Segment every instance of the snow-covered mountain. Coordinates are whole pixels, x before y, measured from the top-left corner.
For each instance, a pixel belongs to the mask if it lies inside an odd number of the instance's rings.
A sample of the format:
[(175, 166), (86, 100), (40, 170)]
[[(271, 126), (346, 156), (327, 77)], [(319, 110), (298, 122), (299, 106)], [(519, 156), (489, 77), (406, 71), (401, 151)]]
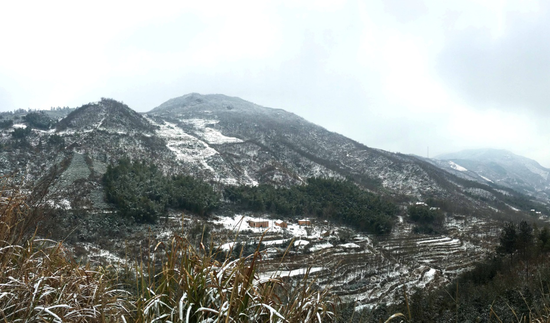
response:
[(537, 162), (531, 159), (517, 155), (505, 150), (489, 149), (480, 149), (476, 150), (465, 150), (460, 152), (447, 154), (436, 156), (434, 163), (440, 167), (459, 176), (478, 181), (488, 183), (492, 183), (511, 188), (524, 194), (535, 197), (542, 201), (546, 202), (550, 201), (550, 170), (542, 166)]
[[(170, 100), (145, 115), (159, 127), (158, 135), (167, 139), (169, 147), (180, 160), (192, 162), (210, 177), (221, 177), (225, 182), (244, 184), (267, 183), (282, 185), (302, 183), (305, 178), (318, 176), (329, 177), (352, 177), (358, 182), (369, 187), (385, 187), (396, 193), (402, 193), (419, 198), (437, 186), (424, 169), (425, 165), (408, 156), (394, 154), (370, 148), (336, 133), (330, 132), (291, 113), (278, 109), (265, 108), (243, 100), (222, 95), (208, 95), (191, 94)], [(414, 174), (416, 176), (404, 176), (404, 172)], [(175, 131), (181, 132), (179, 136), (174, 137)], [(188, 148), (192, 142), (193, 152)]]
[[(155, 163), (165, 174), (189, 174), (209, 182), (220, 188), (226, 185), (246, 185), (269, 184), (280, 186), (303, 184), (308, 177), (348, 178), (372, 192), (387, 196), (398, 202), (434, 200), (446, 201), (447, 205), (457, 205), (462, 212), (483, 213), (527, 211), (528, 205), (513, 205), (517, 192), (464, 179), (465, 169), (473, 169), (472, 165), (459, 160), (448, 162), (447, 172), (420, 158), (374, 149), (316, 125), (294, 114), (278, 109), (266, 108), (238, 98), (221, 95), (202, 95), (195, 93), (172, 99), (144, 114), (139, 114), (120, 102), (110, 99), (84, 105), (57, 122), (54, 128), (48, 130), (30, 129), (33, 118), (14, 118), (14, 124), (1, 130), (0, 171), (5, 174), (19, 172), (28, 184), (40, 184), (55, 205), (96, 209), (108, 208), (102, 197), (102, 177), (108, 165), (123, 157)], [(481, 175), (498, 182), (491, 174), (473, 174), (468, 179), (479, 179)], [(533, 164), (524, 163), (524, 168), (541, 170)]]
[[(373, 237), (344, 226), (321, 220), (307, 228), (301, 228), (297, 219), (285, 218), (292, 228), (299, 228), (295, 249), (283, 262), (277, 256), (268, 261), (264, 270), (280, 272), (283, 266), (288, 273), (305, 272), (308, 266), (318, 274), (317, 282), (322, 286), (332, 287), (344, 299), (362, 307), (394, 302), (404, 289), (431, 288), (444, 285), (493, 250), (502, 220), (529, 218), (536, 203), (508, 187), (499, 185), (494, 174), (477, 172), (471, 159), (429, 160), (368, 147), (283, 110), (263, 107), (241, 99), (222, 95), (202, 95), (194, 93), (170, 100), (144, 114), (137, 113), (123, 103), (108, 99), (46, 115), (36, 112), (4, 116), (0, 129), (0, 172), (36, 192), (42, 205), (51, 207), (55, 214), (39, 233), (64, 240), (89, 256), (120, 253), (130, 247), (137, 255), (151, 236), (167, 238), (184, 223), (184, 228), (204, 228), (205, 220), (213, 229), (218, 247), (235, 242), (234, 226), (219, 228), (220, 224), (244, 219), (232, 211), (229, 198), (224, 197), (227, 208), (218, 210), (207, 219), (187, 214), (183, 217), (173, 212), (154, 225), (137, 225), (106, 202), (103, 175), (122, 157), (154, 164), (166, 175), (185, 174), (206, 180), (222, 193), (227, 186), (269, 184), (280, 187), (305, 184), (309, 177), (345, 178), (397, 205), (394, 228), (388, 236)], [(427, 206), (443, 215), (443, 233), (431, 236), (415, 233), (406, 208), (412, 204)], [(266, 257), (286, 253), (282, 245), (291, 241), (290, 230), (277, 229), (256, 235), (246, 223), (237, 221), (248, 231), (241, 234), (243, 242), (264, 239)], [(518, 176), (529, 177), (519, 170), (545, 171), (523, 160), (523, 167), (515, 166)], [(511, 172), (495, 158), (492, 172)], [(550, 213), (537, 205), (543, 219)]]

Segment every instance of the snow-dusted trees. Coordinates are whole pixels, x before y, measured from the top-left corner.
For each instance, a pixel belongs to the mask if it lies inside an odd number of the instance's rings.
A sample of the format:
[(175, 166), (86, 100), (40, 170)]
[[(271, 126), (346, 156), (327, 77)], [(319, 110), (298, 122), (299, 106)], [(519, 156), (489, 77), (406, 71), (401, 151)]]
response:
[(416, 224), (413, 230), (417, 233), (435, 234), (444, 231), (444, 227), (443, 224), (444, 220), (444, 216), (442, 212), (438, 209), (433, 209), (426, 205), (413, 205), (408, 208), (408, 213), (411, 220), (416, 223)]

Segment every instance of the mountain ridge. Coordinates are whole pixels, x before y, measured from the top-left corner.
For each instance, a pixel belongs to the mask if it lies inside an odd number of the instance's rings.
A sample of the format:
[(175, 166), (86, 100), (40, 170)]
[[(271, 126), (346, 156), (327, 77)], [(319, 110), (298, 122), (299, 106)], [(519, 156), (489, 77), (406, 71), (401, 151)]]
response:
[[(439, 167), (434, 161), (372, 148), (337, 133), (331, 132), (292, 113), (279, 109), (266, 108), (244, 100), (219, 94), (207, 95), (192, 93), (165, 102), (145, 114), (139, 114), (120, 102), (110, 99), (83, 105), (58, 122), (55, 128), (47, 131), (34, 129), (18, 140), (12, 134), (14, 128), (3, 129), (0, 141), (5, 150), (0, 155), (0, 167), (7, 173), (18, 170), (23, 163), (34, 181), (38, 181), (49, 170), (53, 178), (62, 178), (62, 172), (76, 172), (84, 160), (91, 175), (79, 180), (89, 182), (90, 191), (81, 193), (85, 196), (94, 190), (96, 202), (86, 204), (104, 207), (104, 203), (97, 202), (102, 185), (100, 178), (107, 168), (122, 157), (154, 164), (166, 174), (182, 174), (194, 176), (221, 188), (225, 185), (252, 185), (267, 184), (284, 187), (304, 184), (307, 178), (314, 177), (349, 179), (369, 191), (390, 197), (401, 203), (429, 200), (446, 200), (449, 204), (465, 206), (463, 212), (516, 214), (518, 209), (526, 211), (531, 205), (502, 200), (504, 191), (509, 196), (516, 196), (505, 187), (497, 187), (490, 183), (481, 181), (479, 176), (465, 179)], [(78, 187), (70, 183), (61, 187)], [(13, 125), (22, 128), (26, 124)], [(64, 195), (61, 189), (57, 196)]]
[[(509, 151), (501, 149), (478, 149), (474, 150), (466, 150), (458, 152), (436, 156), (433, 162), (443, 169), (445, 169), (459, 176), (475, 180), (494, 183), (511, 188), (547, 203), (550, 198), (550, 170), (540, 165), (537, 161), (521, 156), (515, 154)], [(459, 170), (456, 164), (463, 168)]]
[[(171, 239), (180, 226), (199, 241), (210, 231), (215, 248), (235, 241), (235, 222), (244, 225), (238, 241), (246, 249), (265, 237), (265, 259), (286, 253), (282, 244), (291, 242), (293, 234), (310, 246), (293, 245), (283, 263), (280, 258), (271, 258), (271, 270), (302, 268), (306, 265), (321, 268), (320, 285), (335, 287), (338, 294), (359, 306), (395, 301), (403, 287), (431, 288), (446, 283), (494, 250), (503, 221), (548, 221), (549, 208), (512, 189), (484, 180), (458, 163), (430, 160), (369, 147), (319, 126), (286, 111), (262, 107), (241, 99), (218, 95), (189, 94), (166, 102), (139, 116), (123, 103), (107, 99), (81, 106), (49, 129), (34, 129), (25, 116), (15, 119), (13, 125), (0, 130), (0, 169), (7, 178), (21, 177), (25, 190), (36, 192), (39, 208), (52, 215), (39, 234), (88, 251), (92, 244), (121, 257), (128, 246), (140, 256), (151, 237)], [(266, 234), (244, 222), (245, 216), (250, 219), (284, 220), (290, 228), (277, 227)], [(468, 173), (472, 178), (454, 175), (437, 164), (444, 163), (458, 175)], [(190, 203), (202, 201), (206, 195), (212, 209)], [(313, 227), (303, 228), (297, 221), (308, 217)], [(384, 206), (388, 206), (388, 215), (383, 217)]]

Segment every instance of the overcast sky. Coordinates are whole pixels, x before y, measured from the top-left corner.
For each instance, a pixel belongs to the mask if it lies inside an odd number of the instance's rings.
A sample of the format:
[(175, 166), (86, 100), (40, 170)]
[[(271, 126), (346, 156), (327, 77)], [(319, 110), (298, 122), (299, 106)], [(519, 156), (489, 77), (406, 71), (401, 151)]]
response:
[(114, 98), (141, 112), (148, 111), (169, 99), (193, 92), (204, 94), (219, 93), (242, 98), (264, 106), (285, 109), (328, 129), (345, 135), (369, 146), (391, 151), (426, 156), (429, 148), (429, 156), (473, 148), (502, 148), (539, 161), (543, 166), (550, 167), (550, 14), (544, 1), (469, 0), (447, 1), (436, 0), (298, 1), (86, 1), (45, 1), (3, 1), (0, 5), (0, 111), (22, 108), (42, 109), (60, 106), (77, 107), (104, 97)]

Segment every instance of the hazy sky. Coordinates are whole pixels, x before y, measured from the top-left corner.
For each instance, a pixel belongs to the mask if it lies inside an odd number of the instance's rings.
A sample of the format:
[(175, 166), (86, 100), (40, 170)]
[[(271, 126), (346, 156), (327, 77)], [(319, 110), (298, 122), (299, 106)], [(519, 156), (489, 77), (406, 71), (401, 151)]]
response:
[(291, 111), (315, 123), (375, 148), (425, 156), (429, 146), (430, 156), (471, 148), (502, 148), (535, 159), (550, 168), (550, 14), (545, 1), (466, 0), (450, 1), (433, 0), (301, 1), (88, 1), (45, 1), (3, 1), (0, 7), (0, 111), (22, 108), (42, 109), (57, 106), (77, 107), (103, 97), (110, 97), (124, 102), (137, 111), (148, 111), (171, 98), (194, 92), (205, 94), (218, 93), (234, 96), (262, 105)]

